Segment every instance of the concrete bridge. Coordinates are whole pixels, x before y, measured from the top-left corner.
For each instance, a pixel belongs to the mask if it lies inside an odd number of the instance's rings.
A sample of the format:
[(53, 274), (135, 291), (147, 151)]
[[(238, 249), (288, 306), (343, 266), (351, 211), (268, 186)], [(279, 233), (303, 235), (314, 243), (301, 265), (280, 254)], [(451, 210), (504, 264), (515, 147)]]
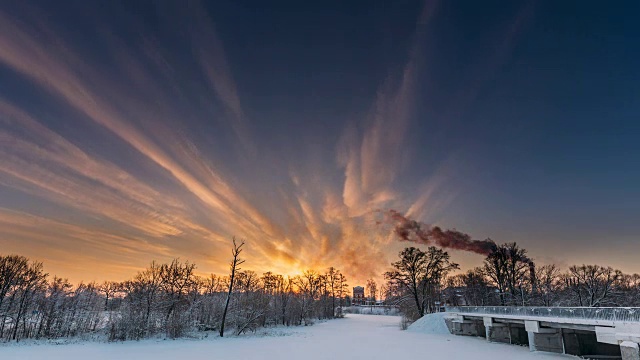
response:
[(457, 335), (478, 336), (485, 337), (488, 341), (508, 343), (516, 345), (529, 346), (531, 351), (543, 351), (576, 355), (592, 359), (609, 359), (640, 360), (639, 344), (640, 340), (640, 308), (532, 307), (469, 307), (447, 307), (446, 323), (451, 333)]

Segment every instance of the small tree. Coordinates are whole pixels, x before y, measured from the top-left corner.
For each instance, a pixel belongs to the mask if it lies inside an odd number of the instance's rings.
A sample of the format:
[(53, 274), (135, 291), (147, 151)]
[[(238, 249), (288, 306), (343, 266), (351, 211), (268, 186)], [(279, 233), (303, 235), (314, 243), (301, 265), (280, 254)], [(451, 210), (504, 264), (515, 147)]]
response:
[(329, 286), (330, 290), (331, 302), (331, 318), (335, 317), (336, 313), (336, 298), (337, 290), (339, 279), (340, 271), (334, 268), (335, 267), (330, 267), (326, 275), (327, 282)]
[(341, 273), (338, 273), (337, 280), (337, 294), (339, 301), (339, 308), (338, 313), (341, 318), (343, 316), (342, 307), (343, 305), (344, 307), (344, 301), (347, 296), (348, 292), (348, 285), (346, 277)]
[(368, 279), (366, 285), (369, 296), (368, 296), (370, 300), (371, 309), (373, 309), (373, 305), (375, 305), (376, 299), (377, 289), (377, 285), (374, 279)]
[(224, 337), (224, 330), (225, 322), (229, 304), (233, 289), (236, 272), (240, 270), (239, 266), (246, 261), (239, 258), (239, 256), (242, 251), (242, 248), (244, 244), (244, 240), (239, 243), (241, 244), (237, 244), (235, 237), (233, 237), (232, 260), (230, 264), (230, 276), (229, 287), (227, 297), (225, 303), (223, 314), (221, 322), (220, 333), (220, 337)]

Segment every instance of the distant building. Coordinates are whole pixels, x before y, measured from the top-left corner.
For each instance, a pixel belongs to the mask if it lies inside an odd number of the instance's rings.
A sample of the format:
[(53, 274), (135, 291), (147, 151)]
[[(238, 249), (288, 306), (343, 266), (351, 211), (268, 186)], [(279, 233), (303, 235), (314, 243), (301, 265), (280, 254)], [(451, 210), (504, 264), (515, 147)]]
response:
[(364, 291), (364, 287), (358, 286), (354, 287), (353, 288), (353, 292), (352, 305), (358, 305), (356, 306), (364, 305), (366, 300), (365, 298)]

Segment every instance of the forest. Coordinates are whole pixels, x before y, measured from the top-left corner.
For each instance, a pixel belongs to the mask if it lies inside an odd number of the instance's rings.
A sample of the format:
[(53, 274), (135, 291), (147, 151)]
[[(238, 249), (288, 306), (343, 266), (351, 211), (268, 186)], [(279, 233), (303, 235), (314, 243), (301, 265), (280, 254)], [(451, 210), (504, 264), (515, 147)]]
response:
[(323, 273), (309, 270), (298, 276), (290, 277), (267, 272), (260, 275), (253, 271), (240, 269), (243, 260), (239, 258), (243, 243), (236, 245), (234, 240), (233, 259), (230, 265), (230, 275), (220, 276), (212, 274), (206, 277), (196, 275), (196, 265), (187, 261), (183, 262), (178, 259), (162, 264), (154, 262), (131, 279), (123, 282), (81, 283), (76, 285), (56, 276), (51, 277), (43, 271), (43, 264), (18, 255), (0, 255), (0, 339), (5, 341), (27, 339), (45, 339), (102, 336), (110, 341), (123, 340), (136, 340), (157, 336), (176, 338), (195, 331), (215, 331), (223, 337), (224, 325), (236, 335), (255, 330), (260, 327), (279, 325), (289, 326), (310, 325), (316, 320), (341, 316), (334, 309), (339, 309), (347, 294), (348, 286), (345, 276), (333, 266)]
[(573, 265), (563, 269), (553, 264), (538, 266), (527, 255), (527, 251), (514, 243), (506, 243), (496, 246), (486, 257), (481, 266), (463, 272), (459, 271), (459, 265), (453, 262), (449, 253), (440, 248), (430, 247), (425, 251), (412, 247), (407, 248), (400, 252), (398, 261), (392, 264), (392, 270), (385, 273), (386, 285), (383, 293), (386, 302), (397, 304), (409, 321), (414, 320), (427, 313), (442, 310), (442, 306), (496, 306), (633, 307), (640, 306), (640, 274), (626, 274), (612, 267), (597, 265)]
[[(323, 271), (308, 270), (297, 276), (285, 276), (269, 272), (259, 273), (242, 269), (242, 244), (234, 241), (229, 275), (197, 276), (195, 264), (177, 259), (167, 263), (152, 263), (128, 280), (120, 282), (86, 283), (72, 284), (65, 279), (45, 273), (42, 263), (17, 255), (0, 255), (0, 339), (4, 341), (19, 341), (23, 339), (98, 338), (111, 341), (136, 340), (157, 336), (175, 338), (199, 332), (215, 332), (222, 336), (226, 325), (228, 333), (239, 335), (262, 327), (311, 325), (317, 320), (341, 317), (343, 306), (351, 306), (351, 289), (344, 274), (333, 266)], [(552, 264), (537, 266), (515, 242), (497, 246), (484, 260), (482, 266), (463, 272), (447, 251), (432, 246), (424, 250), (414, 247), (405, 248), (384, 274), (385, 283), (379, 285), (371, 278), (366, 284), (366, 304), (382, 304), (400, 309), (407, 323), (427, 313), (441, 311), (447, 306), (578, 306), (593, 307), (616, 306), (640, 306), (640, 274), (625, 274), (610, 267), (595, 265), (575, 265), (563, 270)]]

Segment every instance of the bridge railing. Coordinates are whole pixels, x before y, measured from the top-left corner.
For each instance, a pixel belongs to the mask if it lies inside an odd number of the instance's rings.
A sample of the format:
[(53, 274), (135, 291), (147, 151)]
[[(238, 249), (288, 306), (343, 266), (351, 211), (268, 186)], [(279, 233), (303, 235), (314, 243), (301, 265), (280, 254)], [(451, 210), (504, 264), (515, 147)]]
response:
[(523, 316), (578, 319), (599, 320), (626, 322), (640, 322), (640, 308), (622, 307), (528, 307), (506, 306), (458, 306), (456, 307), (447, 307), (446, 312), (452, 312), (478, 314), (500, 315)]

